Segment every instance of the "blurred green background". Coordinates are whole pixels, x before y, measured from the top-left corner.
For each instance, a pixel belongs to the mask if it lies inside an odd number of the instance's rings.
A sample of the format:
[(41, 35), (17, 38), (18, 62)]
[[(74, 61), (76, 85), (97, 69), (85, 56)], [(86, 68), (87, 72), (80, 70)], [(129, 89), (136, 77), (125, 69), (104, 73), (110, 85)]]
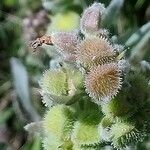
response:
[[(45, 34), (49, 34), (53, 31), (60, 30), (68, 31), (78, 29), (79, 25), (79, 18), (82, 13), (83, 9), (92, 4), (93, 0), (35, 0), (37, 1), (29, 0), (0, 0), (0, 150), (42, 150), (40, 139), (32, 134), (28, 134), (24, 129), (24, 126), (28, 123), (35, 121), (39, 121), (43, 115), (45, 108), (41, 102), (41, 97), (40, 97), (38, 81), (41, 76), (43, 71), (56, 62), (51, 62), (52, 58), (56, 59), (57, 57), (55, 50), (48, 47), (40, 48), (35, 52), (30, 48), (29, 43), (39, 37)], [(123, 44), (127, 49), (127, 56), (136, 56), (140, 63), (134, 62), (135, 67), (141, 65), (141, 69), (150, 68), (150, 0), (102, 0), (97, 2), (104, 3), (107, 8), (107, 5), (111, 13), (108, 15), (108, 19), (104, 21), (104, 25), (111, 32), (112, 40), (113, 41)], [(137, 147), (142, 150), (146, 149), (150, 149), (150, 140), (148, 139)], [(147, 73), (148, 77), (150, 73)]]

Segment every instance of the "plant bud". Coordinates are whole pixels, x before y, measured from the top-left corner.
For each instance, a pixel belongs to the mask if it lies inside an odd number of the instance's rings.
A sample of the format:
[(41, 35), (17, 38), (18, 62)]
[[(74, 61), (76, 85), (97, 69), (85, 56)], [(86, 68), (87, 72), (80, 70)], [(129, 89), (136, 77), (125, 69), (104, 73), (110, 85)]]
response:
[(53, 95), (61, 96), (62, 95), (68, 95), (69, 90), (67, 80), (67, 75), (63, 70), (59, 69), (57, 70), (49, 70), (45, 71), (45, 74), (44, 72), (43, 77), (41, 81), (41, 86), (43, 90)]
[(58, 33), (53, 33), (51, 37), (52, 39), (52, 43), (59, 49), (57, 49), (60, 54), (62, 54), (63, 57), (71, 57), (74, 61), (75, 59), (75, 55), (76, 47), (78, 43), (79, 39), (78, 41), (78, 37), (76, 33), (74, 32), (56, 32)]
[(91, 36), (92, 37), (88, 37), (79, 44), (77, 50), (77, 63), (84, 67), (84, 68), (89, 69), (94, 65), (101, 65), (105, 63), (109, 63), (115, 61), (115, 58), (116, 54), (114, 50), (112, 45), (105, 39), (101, 37), (97, 37)]
[(76, 97), (75, 97), (82, 88), (83, 90), (83, 83), (84, 85), (83, 77), (80, 71), (75, 68), (71, 66), (68, 66), (64, 64), (65, 65), (61, 68), (57, 69), (52, 69), (45, 71), (41, 80), (40, 83), (41, 89), (42, 87), (41, 94), (43, 98), (43, 103), (47, 104), (46, 105), (46, 106), (51, 107), (52, 105), (57, 103), (62, 104), (67, 104), (76, 101)]
[(82, 33), (92, 33), (92, 35), (94, 31), (94, 33), (96, 32), (100, 29), (99, 27), (101, 23), (101, 21), (103, 17), (105, 9), (103, 4), (99, 3), (95, 3), (89, 7), (84, 11), (81, 19), (80, 26)]
[(105, 101), (111, 100), (109, 99), (116, 95), (118, 91), (121, 87), (121, 81), (120, 74), (121, 76), (120, 70), (117, 63), (111, 63), (109, 64), (100, 65), (92, 67), (90, 71), (87, 75), (85, 80), (85, 84), (87, 92), (88, 92), (90, 97), (94, 98), (94, 102), (98, 103), (102, 102), (99, 100)]
[(42, 79), (41, 78), (40, 85), (42, 89), (41, 94), (43, 97), (43, 102), (46, 103), (47, 106), (51, 106), (53, 101), (54, 105), (56, 103), (66, 103), (71, 100), (71, 99), (75, 92), (75, 89), (73, 83), (68, 79), (67, 75), (66, 71), (65, 73), (62, 69), (53, 69), (45, 71), (45, 72)]

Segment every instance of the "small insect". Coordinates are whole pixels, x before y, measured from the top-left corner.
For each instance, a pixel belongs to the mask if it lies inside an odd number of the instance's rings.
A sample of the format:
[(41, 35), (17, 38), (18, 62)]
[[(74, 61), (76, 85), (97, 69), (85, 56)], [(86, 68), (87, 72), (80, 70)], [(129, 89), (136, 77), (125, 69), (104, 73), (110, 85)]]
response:
[[(42, 34), (45, 30), (45, 26), (49, 23), (49, 19), (46, 11), (45, 10), (41, 10), (37, 12), (27, 16), (25, 18), (21, 18), (17, 16), (13, 15), (10, 14), (0, 9), (0, 13), (1, 13), (5, 16), (5, 20), (7, 21), (0, 22), (0, 30), (7, 25), (9, 25), (9, 28), (13, 28), (13, 30), (16, 30), (19, 29), (14, 27), (16, 26), (12, 26), (12, 24), (16, 25), (16, 24), (20, 26), (23, 30), (23, 39), (24, 39), (26, 43), (28, 43), (34, 39), (39, 36), (40, 38), (38, 38), (30, 44), (29, 44), (31, 48), (35, 50), (38, 46), (40, 46), (45, 43), (45, 44), (49, 45), (53, 45), (51, 41), (51, 37), (49, 36), (44, 35), (44, 36), (40, 37)], [(31, 30), (32, 34), (30, 32)], [(37, 31), (38, 28), (38, 33)], [(29, 49), (30, 51), (30, 48)]]
[(36, 51), (36, 48), (40, 46), (42, 46), (42, 44), (50, 45), (54, 45), (53, 44), (51, 40), (51, 36), (43, 35), (45, 36), (43, 36), (39, 38), (38, 38), (30, 44), (31, 48), (35, 49), (33, 50)]

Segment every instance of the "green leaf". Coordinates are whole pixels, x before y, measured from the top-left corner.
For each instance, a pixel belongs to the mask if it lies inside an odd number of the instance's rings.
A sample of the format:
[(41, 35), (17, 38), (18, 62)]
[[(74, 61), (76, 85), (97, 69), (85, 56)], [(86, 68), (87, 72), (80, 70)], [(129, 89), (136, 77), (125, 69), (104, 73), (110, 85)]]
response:
[(5, 123), (13, 114), (13, 110), (10, 108), (7, 109), (0, 112), (0, 124)]
[(150, 29), (150, 22), (149, 22), (145, 24), (133, 34), (131, 36), (126, 42), (125, 45), (128, 46), (132, 46), (140, 41), (143, 37), (144, 35), (145, 37), (145, 35)]
[(26, 111), (26, 112), (30, 114), (32, 120), (34, 121), (38, 121), (39, 119), (39, 117), (36, 111), (32, 105), (30, 97), (28, 76), (25, 66), (23, 65), (19, 59), (15, 58), (11, 58), (10, 62), (11, 64), (11, 68), (13, 79), (15, 89), (17, 94), (20, 99), (19, 99), (22, 105)]
[(117, 17), (117, 16), (119, 13), (123, 5), (124, 1), (125, 0), (112, 0), (108, 7), (107, 6), (105, 17), (104, 15), (103, 25), (104, 27), (108, 27), (113, 24)]

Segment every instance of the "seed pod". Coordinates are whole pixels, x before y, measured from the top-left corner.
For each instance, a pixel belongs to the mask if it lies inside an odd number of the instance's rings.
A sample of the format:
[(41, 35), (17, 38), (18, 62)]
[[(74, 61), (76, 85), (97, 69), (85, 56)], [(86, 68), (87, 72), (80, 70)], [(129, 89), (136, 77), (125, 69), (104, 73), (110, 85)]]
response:
[(57, 33), (53, 33), (51, 36), (52, 40), (51, 38), (53, 45), (54, 43), (54, 47), (55, 46), (59, 49), (57, 49), (60, 54), (62, 54), (63, 57), (70, 57), (68, 56), (72, 57), (73, 61), (75, 59), (75, 55), (76, 47), (79, 41), (78, 38), (77, 33), (73, 32), (55, 32)]
[(45, 150), (46, 149), (51, 149), (52, 147), (56, 147), (56, 149), (57, 149), (63, 146), (67, 147), (68, 145), (66, 144), (70, 143), (70, 140), (71, 132), (73, 128), (75, 118), (74, 117), (74, 110), (69, 107), (68, 107), (64, 105), (56, 105), (58, 106), (54, 106), (51, 108), (50, 109), (45, 116), (44, 120), (43, 121), (43, 126), (45, 133), (45, 138), (43, 143), (44, 143)]
[(91, 66), (96, 65), (101, 65), (105, 63), (109, 63), (115, 61), (115, 56), (116, 54), (114, 50), (112, 45), (104, 38), (100, 37), (98, 37), (90, 36), (92, 37), (88, 37), (84, 40), (78, 45), (76, 55), (77, 53), (77, 63), (84, 67), (84, 68), (89, 69), (90, 69)]
[(113, 125), (112, 125), (111, 129), (112, 143), (113, 146), (118, 149), (122, 149), (129, 145), (130, 144), (137, 143), (138, 141), (142, 141), (145, 136), (145, 133), (141, 131), (138, 131), (135, 126), (134, 124), (127, 122), (119, 122), (117, 123)]
[(88, 145), (92, 144), (99, 143), (100, 139), (100, 137), (98, 133), (98, 127), (95, 125), (89, 125), (82, 122), (76, 122), (75, 124), (73, 133), (72, 138), (73, 142), (75, 142), (81, 145)]
[(101, 20), (102, 20), (105, 10), (104, 5), (100, 3), (94, 3), (94, 4), (87, 8), (83, 13), (80, 24), (81, 32), (84, 33), (92, 33), (92, 35), (94, 31), (94, 33), (97, 32), (100, 28)]
[(48, 70), (44, 73), (42, 78), (40, 82), (40, 85), (42, 89), (41, 94), (43, 98), (43, 104), (44, 102), (47, 106), (51, 106), (52, 104), (61, 103), (65, 104), (70, 101), (75, 92), (75, 90), (74, 86), (72, 82), (68, 77), (67, 73), (65, 72), (61, 69), (50, 69), (52, 70)]
[(67, 65), (63, 64), (65, 65), (61, 68), (55, 69), (50, 69), (44, 72), (42, 79), (41, 77), (40, 85), (42, 89), (41, 92), (41, 94), (43, 98), (43, 103), (47, 105), (45, 106), (52, 107), (50, 106), (57, 103), (62, 104), (66, 104), (71, 103), (77, 100), (75, 96), (83, 87), (84, 82), (83, 81), (83, 77), (80, 71), (75, 68), (71, 66)]
[(71, 141), (72, 139), (73, 143), (75, 143), (81, 146), (88, 146), (98, 144), (101, 140), (98, 130), (98, 125), (101, 119), (101, 114), (98, 108), (99, 107), (95, 107), (95, 111), (94, 109), (91, 109), (91, 111), (86, 110), (79, 114), (78, 113), (79, 117), (78, 115), (78, 120), (75, 122), (73, 131), (72, 132)]
[(50, 134), (57, 137), (57, 139), (61, 139), (60, 140), (63, 138), (69, 139), (71, 133), (70, 133), (73, 128), (74, 120), (73, 110), (71, 108), (64, 105), (56, 105), (58, 106), (54, 106), (51, 108), (50, 109), (45, 116), (43, 124), (46, 134)]
[(65, 96), (68, 95), (69, 89), (67, 81), (67, 75), (63, 70), (59, 69), (57, 70), (49, 70), (45, 71), (44, 75), (43, 73), (43, 78), (41, 80), (41, 86), (44, 91), (46, 91), (51, 94), (54, 95), (60, 96), (63, 95)]
[(120, 74), (121, 76), (120, 70), (117, 63), (112, 63), (108, 64), (100, 65), (92, 67), (90, 71), (87, 75), (85, 80), (85, 84), (87, 92), (88, 92), (90, 97), (94, 98), (94, 102), (99, 103), (100, 103), (102, 99), (102, 101), (107, 101), (111, 98), (116, 95), (118, 91), (121, 87), (121, 79)]

